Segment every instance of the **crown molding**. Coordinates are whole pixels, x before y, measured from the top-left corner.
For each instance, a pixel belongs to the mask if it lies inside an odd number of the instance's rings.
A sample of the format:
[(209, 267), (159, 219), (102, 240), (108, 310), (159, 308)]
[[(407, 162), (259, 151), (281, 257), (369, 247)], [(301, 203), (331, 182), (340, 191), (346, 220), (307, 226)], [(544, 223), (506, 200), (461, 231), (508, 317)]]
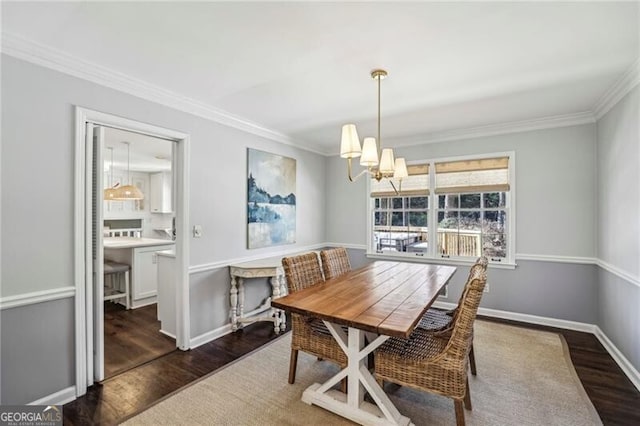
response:
[(106, 67), (84, 60), (48, 46), (29, 40), (8, 32), (2, 32), (2, 53), (31, 63), (82, 79), (187, 113), (270, 140), (322, 155), (327, 153), (304, 146), (285, 134), (267, 128), (251, 121), (216, 108), (202, 102), (198, 101)]
[[(46, 45), (34, 42), (8, 32), (2, 32), (2, 41), (1, 52), (13, 57), (66, 74), (70, 75), (199, 117), (267, 139), (324, 156), (333, 156), (337, 153), (309, 147), (299, 143), (289, 136), (246, 119), (128, 75), (76, 57)], [(624, 74), (600, 99), (591, 111), (545, 117), (541, 118), (429, 133), (408, 138), (387, 139), (393, 147), (405, 147), (424, 144), (476, 138), (593, 123), (598, 120), (640, 82), (640, 58)]]
[(566, 114), (526, 120), (487, 125), (462, 129), (457, 129), (431, 133), (426, 134), (405, 139), (386, 139), (391, 143), (393, 147), (404, 147), (429, 143), (436, 143), (457, 140), (471, 139), (490, 136), (531, 131), (538, 130), (571, 126), (592, 123), (596, 121), (592, 111), (585, 111), (583, 112)]
[(637, 59), (621, 77), (608, 89), (596, 103), (593, 108), (593, 114), (598, 121), (640, 82), (640, 59)]

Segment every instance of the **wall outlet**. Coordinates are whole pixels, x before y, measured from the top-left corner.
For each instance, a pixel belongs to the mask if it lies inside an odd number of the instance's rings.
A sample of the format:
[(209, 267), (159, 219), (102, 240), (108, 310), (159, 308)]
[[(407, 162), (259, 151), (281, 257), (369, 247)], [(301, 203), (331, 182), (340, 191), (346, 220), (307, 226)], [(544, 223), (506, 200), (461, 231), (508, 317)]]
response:
[(202, 226), (200, 225), (194, 225), (193, 228), (193, 236), (194, 238), (198, 238), (202, 237)]
[(488, 281), (485, 285), (484, 290), (484, 292), (488, 293), (489, 291), (489, 284)]

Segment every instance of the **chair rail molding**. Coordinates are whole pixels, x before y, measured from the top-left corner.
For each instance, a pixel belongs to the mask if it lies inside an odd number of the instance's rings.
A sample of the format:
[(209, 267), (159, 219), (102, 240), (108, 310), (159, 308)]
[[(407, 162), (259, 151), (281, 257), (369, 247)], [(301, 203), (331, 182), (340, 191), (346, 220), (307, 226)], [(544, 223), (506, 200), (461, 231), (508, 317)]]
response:
[(66, 286), (15, 295), (0, 298), (0, 310), (2, 310), (39, 303), (74, 297), (76, 293), (76, 289), (75, 286)]
[(240, 257), (219, 261), (191, 266), (189, 268), (189, 274), (196, 274), (226, 267), (232, 264), (242, 263), (252, 261), (266, 259), (279, 256), (284, 257), (289, 255), (322, 249), (328, 245), (327, 243), (320, 243), (306, 246), (289, 248), (284, 250), (280, 250), (276, 252), (265, 253), (258, 255)]
[(607, 262), (601, 259), (597, 259), (596, 263), (599, 267), (624, 280), (625, 280), (634, 285), (640, 287), (640, 277), (635, 276), (630, 273)]
[(519, 260), (533, 261), (546, 262), (565, 263), (580, 264), (597, 264), (598, 259), (591, 257), (570, 256), (550, 255), (528, 254), (520, 253), (516, 253), (516, 259)]

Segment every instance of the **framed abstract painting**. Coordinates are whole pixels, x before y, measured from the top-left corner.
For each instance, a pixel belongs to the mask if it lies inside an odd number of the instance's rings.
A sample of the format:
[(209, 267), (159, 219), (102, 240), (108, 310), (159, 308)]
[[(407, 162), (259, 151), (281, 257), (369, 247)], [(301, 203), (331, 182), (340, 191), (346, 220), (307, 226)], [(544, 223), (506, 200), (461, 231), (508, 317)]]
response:
[(296, 160), (291, 158), (249, 148), (247, 155), (248, 160), (247, 203), (248, 248), (250, 249), (296, 243)]

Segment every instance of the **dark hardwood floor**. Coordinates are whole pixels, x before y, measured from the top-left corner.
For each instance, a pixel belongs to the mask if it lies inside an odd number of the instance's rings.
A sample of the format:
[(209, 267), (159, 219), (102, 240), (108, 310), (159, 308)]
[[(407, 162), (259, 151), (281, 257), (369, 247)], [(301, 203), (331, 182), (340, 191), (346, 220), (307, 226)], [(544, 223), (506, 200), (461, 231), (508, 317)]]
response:
[(157, 304), (150, 305), (135, 309), (127, 310), (122, 305), (109, 302), (105, 302), (104, 309), (105, 377), (109, 378), (130, 369), (141, 365), (176, 350), (175, 340), (160, 333), (160, 323), (157, 319)]
[(479, 319), (546, 331), (560, 333), (566, 340), (574, 367), (586, 392), (597, 411), (604, 425), (640, 425), (640, 393), (609, 354), (603, 346), (593, 334), (519, 322), (479, 316)]
[[(277, 337), (270, 323), (255, 323), (238, 332), (227, 335), (190, 351), (174, 351), (155, 360), (120, 374), (90, 388), (86, 395), (64, 406), (64, 423), (69, 425), (116, 424), (146, 408), (159, 399), (245, 355)], [(605, 425), (640, 425), (640, 393), (627, 378), (596, 338), (591, 334), (482, 317), (482, 319), (560, 333), (566, 338), (574, 365), (586, 391)]]

